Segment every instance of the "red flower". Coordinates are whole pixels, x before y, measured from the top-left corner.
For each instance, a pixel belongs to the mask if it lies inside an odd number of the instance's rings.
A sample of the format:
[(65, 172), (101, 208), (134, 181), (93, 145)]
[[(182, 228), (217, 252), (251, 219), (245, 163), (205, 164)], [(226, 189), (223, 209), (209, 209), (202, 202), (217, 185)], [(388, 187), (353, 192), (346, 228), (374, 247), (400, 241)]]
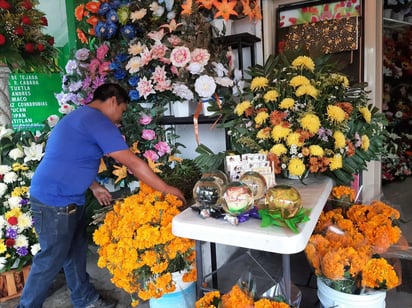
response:
[(13, 247), (15, 243), (15, 240), (10, 238), (8, 238), (5, 242), (6, 246), (9, 247)]
[(30, 1), (28, 0), (27, 0), (22, 3), (22, 7), (26, 9), (26, 10), (30, 10), (32, 9), (32, 5)]
[(43, 44), (39, 43), (37, 45), (37, 50), (40, 52), (44, 51), (45, 47)]
[(30, 25), (31, 24), (31, 20), (28, 16), (24, 16), (21, 18), (21, 22), (26, 25)]
[(28, 53), (33, 53), (34, 51), (34, 44), (32, 43), (26, 43), (25, 46), (25, 51)]
[(5, 10), (9, 10), (11, 7), (11, 5), (5, 0), (0, 0), (0, 8)]
[(0, 34), (0, 46), (5, 44), (6, 40), (5, 36), (2, 34)]
[(18, 26), (14, 29), (14, 33), (18, 36), (23, 36), (24, 34), (24, 28), (22, 26)]
[(48, 26), (48, 21), (46, 17), (44, 16), (43, 15), (40, 19), (41, 25), (46, 26)]
[(49, 45), (53, 46), (55, 42), (54, 39), (54, 38), (55, 37), (51, 36), (49, 37), (48, 37), (47, 41)]
[(11, 217), (7, 220), (10, 225), (17, 225), (18, 220), (17, 217), (13, 216)]

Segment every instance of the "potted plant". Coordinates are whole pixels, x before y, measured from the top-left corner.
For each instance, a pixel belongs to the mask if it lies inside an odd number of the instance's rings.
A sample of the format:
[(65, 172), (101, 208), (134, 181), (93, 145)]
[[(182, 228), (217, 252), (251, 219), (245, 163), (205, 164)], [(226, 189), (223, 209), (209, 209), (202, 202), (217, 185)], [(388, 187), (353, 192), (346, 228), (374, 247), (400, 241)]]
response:
[[(192, 282), (196, 280), (196, 270), (194, 266), (195, 258), (195, 246), (193, 240), (176, 237), (172, 233), (172, 218), (179, 213), (183, 202), (172, 195), (165, 195), (140, 182), (140, 189), (138, 193), (119, 201), (113, 206), (113, 210), (107, 213), (103, 222), (93, 235), (94, 242), (99, 246), (98, 251), (99, 256), (98, 267), (106, 267), (113, 276), (112, 281), (116, 286), (131, 294), (133, 307), (139, 304), (138, 297), (142, 300), (155, 300), (166, 296), (170, 293), (178, 290), (184, 304), (186, 296), (193, 305), (195, 298), (195, 286)], [(179, 286), (183, 286), (188, 289), (188, 291), (181, 291)]]

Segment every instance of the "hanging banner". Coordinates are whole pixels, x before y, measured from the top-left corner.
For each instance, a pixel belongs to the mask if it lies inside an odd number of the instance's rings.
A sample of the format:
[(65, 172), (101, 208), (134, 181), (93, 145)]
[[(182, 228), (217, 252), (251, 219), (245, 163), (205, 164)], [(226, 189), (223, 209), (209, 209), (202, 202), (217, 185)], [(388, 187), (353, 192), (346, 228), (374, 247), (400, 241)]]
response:
[(57, 73), (53, 74), (27, 73), (29, 74), (11, 74), (9, 80), (10, 105), (12, 118), (12, 127), (16, 130), (41, 130), (44, 126), (44, 121), (52, 114), (58, 114), (59, 105), (55, 97), (55, 93), (61, 92), (61, 75)]

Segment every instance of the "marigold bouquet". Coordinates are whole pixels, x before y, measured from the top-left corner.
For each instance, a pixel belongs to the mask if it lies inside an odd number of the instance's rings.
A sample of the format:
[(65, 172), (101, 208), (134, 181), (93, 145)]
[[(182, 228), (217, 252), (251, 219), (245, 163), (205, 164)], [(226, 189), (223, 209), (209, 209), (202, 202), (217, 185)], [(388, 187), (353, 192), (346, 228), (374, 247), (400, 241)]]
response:
[(13, 269), (20, 269), (31, 261), (32, 257), (41, 249), (33, 225), (33, 220), (30, 209), (29, 190), (32, 176), (44, 153), (44, 144), (48, 134), (42, 134), (35, 136), (29, 131), (16, 132), (3, 126), (0, 126), (0, 198), (0, 273)]
[(294, 176), (302, 177), (309, 173), (324, 173), (336, 179), (339, 184), (349, 184), (354, 174), (366, 169), (366, 162), (377, 158), (381, 150), (385, 120), (384, 114), (378, 113), (378, 109), (368, 104), (367, 92), (364, 86), (351, 88), (347, 76), (328, 70), (328, 66), (315, 63), (311, 57), (299, 56), (290, 61), (285, 54), (277, 57), (270, 56), (263, 66), (257, 65), (249, 70), (252, 77), (250, 86), (239, 103), (222, 109), (221, 112), (228, 120), (222, 125), (228, 129), (231, 136), (233, 149), (240, 153), (260, 152), (267, 153), (277, 174), (286, 172)]
[(51, 36), (41, 32), (48, 24), (45, 14), (34, 8), (39, 2), (36, 0), (0, 0), (0, 62), (4, 62), (14, 72), (57, 72), (59, 69), (55, 62), (57, 55), (57, 50), (53, 47), (55, 39)]
[(394, 244), (398, 243), (401, 237), (401, 230), (395, 223), (400, 217), (399, 211), (380, 201), (373, 201), (370, 205), (358, 204), (353, 205), (344, 213), (340, 207), (321, 214), (313, 234), (308, 242), (305, 252), (309, 262), (314, 269), (315, 274), (319, 277), (329, 286), (336, 290), (347, 293), (359, 294), (369, 289), (377, 290), (394, 288), (400, 284), (400, 278), (394, 267), (385, 256)]
[(131, 294), (133, 307), (139, 304), (137, 297), (143, 300), (160, 297), (165, 293), (169, 293), (175, 290), (175, 283), (172, 279), (172, 272), (188, 271), (182, 276), (185, 282), (196, 281), (196, 271), (194, 267), (195, 257), (194, 241), (172, 235), (172, 218), (178, 214), (182, 202), (173, 195), (164, 195), (160, 192), (154, 190), (145, 184), (141, 182), (139, 192), (118, 202), (113, 206), (113, 210), (107, 213), (103, 224), (93, 233), (93, 239), (99, 247), (98, 251), (99, 255), (98, 266), (107, 268), (113, 276), (112, 281), (116, 286)]

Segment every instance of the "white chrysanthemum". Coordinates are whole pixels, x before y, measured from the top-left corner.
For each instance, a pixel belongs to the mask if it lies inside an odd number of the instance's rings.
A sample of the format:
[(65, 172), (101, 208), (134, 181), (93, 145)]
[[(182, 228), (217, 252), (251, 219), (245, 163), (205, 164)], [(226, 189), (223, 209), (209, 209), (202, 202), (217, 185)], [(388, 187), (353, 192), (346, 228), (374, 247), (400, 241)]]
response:
[(189, 64), (187, 68), (190, 72), (191, 74), (196, 75), (197, 75), (204, 71), (204, 66), (199, 63), (193, 63), (193, 62)]
[(215, 80), (215, 82), (219, 85), (226, 87), (232, 87), (234, 84), (233, 80), (228, 77), (216, 77)]
[(41, 144), (37, 144), (33, 142), (30, 146), (30, 147), (23, 146), (24, 152), (26, 156), (24, 159), (24, 161), (25, 163), (29, 161), (40, 161), (42, 158), (44, 154), (43, 149), (43, 143)]
[(16, 180), (17, 182), (18, 176), (15, 172), (11, 171), (12, 172), (9, 172), (5, 174), (4, 175), (3, 179), (4, 183), (9, 184), (14, 183)]
[(33, 256), (37, 254), (41, 249), (40, 244), (38, 243), (34, 244), (33, 244), (31, 248), (31, 253)]
[(22, 213), (18, 218), (18, 227), (19, 231), (22, 231), (28, 228), (30, 228), (32, 227), (32, 223), (33, 221), (32, 216), (28, 213)]
[(34, 172), (30, 170), (26, 172), (25, 173), (25, 177), (29, 180), (31, 180), (34, 174)]
[(142, 65), (141, 57), (136, 57), (138, 56), (130, 58), (130, 59), (127, 64), (125, 68), (129, 71), (130, 74), (138, 73)]
[(184, 84), (182, 83), (176, 83), (172, 85), (173, 89), (173, 93), (177, 95), (179, 97), (183, 99), (188, 101), (193, 100), (194, 96), (193, 92)]
[(216, 89), (216, 84), (213, 78), (209, 76), (205, 75), (201, 75), (203, 76), (198, 77), (195, 82), (195, 90), (200, 97), (205, 98), (210, 98), (214, 93)]
[(21, 207), (21, 203), (22, 199), (20, 196), (12, 196), (14, 197), (10, 197), (8, 200), (9, 205), (11, 209), (15, 208), (19, 208)]
[(8, 165), (0, 165), (0, 175), (3, 175), (7, 173), (11, 170), (11, 167)]
[(21, 234), (17, 236), (15, 242), (15, 247), (27, 247), (29, 246), (29, 242), (26, 236)]
[(0, 183), (0, 197), (2, 197), (5, 193), (7, 191), (8, 187), (6, 184), (2, 183)]
[(7, 261), (8, 260), (4, 257), (0, 257), (0, 272), (3, 270)]
[(12, 149), (9, 153), (10, 154), (8, 154), (11, 159), (16, 160), (20, 158), (24, 157), (24, 153), (21, 149), (17, 148)]

